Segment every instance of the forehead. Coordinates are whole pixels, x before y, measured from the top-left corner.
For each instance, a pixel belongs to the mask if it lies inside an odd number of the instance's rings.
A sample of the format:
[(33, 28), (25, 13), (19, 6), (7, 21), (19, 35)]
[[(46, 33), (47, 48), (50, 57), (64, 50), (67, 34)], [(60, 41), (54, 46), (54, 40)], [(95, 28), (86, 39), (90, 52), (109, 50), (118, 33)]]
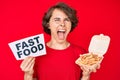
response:
[(63, 11), (59, 9), (55, 9), (53, 12), (51, 17), (55, 18), (56, 17), (63, 18), (67, 18), (68, 17)]

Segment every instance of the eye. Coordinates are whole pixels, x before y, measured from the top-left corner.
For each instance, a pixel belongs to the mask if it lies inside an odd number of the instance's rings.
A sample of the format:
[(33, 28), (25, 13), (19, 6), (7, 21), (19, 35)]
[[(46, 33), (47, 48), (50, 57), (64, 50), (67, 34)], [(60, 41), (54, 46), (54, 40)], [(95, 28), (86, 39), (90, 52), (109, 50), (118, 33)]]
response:
[(65, 18), (64, 22), (65, 21), (70, 22), (70, 19), (69, 18)]
[(55, 18), (54, 21), (60, 21), (60, 19), (59, 18)]
[(54, 18), (54, 22), (58, 24), (61, 22), (60, 18)]

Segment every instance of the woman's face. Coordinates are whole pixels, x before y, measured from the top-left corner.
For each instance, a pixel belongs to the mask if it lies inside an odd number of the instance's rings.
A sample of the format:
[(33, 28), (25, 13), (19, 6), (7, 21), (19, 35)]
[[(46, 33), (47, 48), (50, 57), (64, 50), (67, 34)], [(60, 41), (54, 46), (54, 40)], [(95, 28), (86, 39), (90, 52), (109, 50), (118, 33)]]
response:
[(49, 22), (49, 28), (51, 31), (51, 39), (57, 41), (58, 42), (62, 42), (66, 41), (66, 39), (71, 29), (71, 22), (67, 15), (62, 11), (58, 9), (55, 9), (53, 12)]

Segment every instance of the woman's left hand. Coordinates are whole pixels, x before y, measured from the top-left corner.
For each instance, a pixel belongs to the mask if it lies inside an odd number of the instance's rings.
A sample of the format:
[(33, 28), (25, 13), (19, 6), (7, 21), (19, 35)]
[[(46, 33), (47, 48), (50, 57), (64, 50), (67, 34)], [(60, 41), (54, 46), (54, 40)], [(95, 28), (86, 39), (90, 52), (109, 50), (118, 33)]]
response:
[(92, 66), (80, 65), (80, 66), (83, 71), (83, 75), (90, 75), (90, 73), (98, 71), (96, 70), (100, 68), (100, 63), (98, 64), (99, 63), (95, 64)]
[(81, 80), (90, 80), (90, 75), (92, 72), (96, 72), (98, 68), (99, 69), (100, 68), (100, 64), (96, 64), (93, 66), (80, 65), (81, 69), (83, 70), (82, 75), (82, 76)]

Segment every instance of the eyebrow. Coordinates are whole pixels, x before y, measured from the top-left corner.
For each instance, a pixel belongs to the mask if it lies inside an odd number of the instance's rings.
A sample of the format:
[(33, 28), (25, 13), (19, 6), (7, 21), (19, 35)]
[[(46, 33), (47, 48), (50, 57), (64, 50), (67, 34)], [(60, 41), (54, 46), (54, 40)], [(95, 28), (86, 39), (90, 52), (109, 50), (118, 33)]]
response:
[(58, 17), (54, 17), (56, 18), (52, 18), (55, 19), (61, 19)]
[[(55, 21), (57, 18), (57, 20), (61, 18), (58, 17), (53, 18)], [(66, 18), (63, 19), (69, 19), (70, 20), (67, 16)]]

